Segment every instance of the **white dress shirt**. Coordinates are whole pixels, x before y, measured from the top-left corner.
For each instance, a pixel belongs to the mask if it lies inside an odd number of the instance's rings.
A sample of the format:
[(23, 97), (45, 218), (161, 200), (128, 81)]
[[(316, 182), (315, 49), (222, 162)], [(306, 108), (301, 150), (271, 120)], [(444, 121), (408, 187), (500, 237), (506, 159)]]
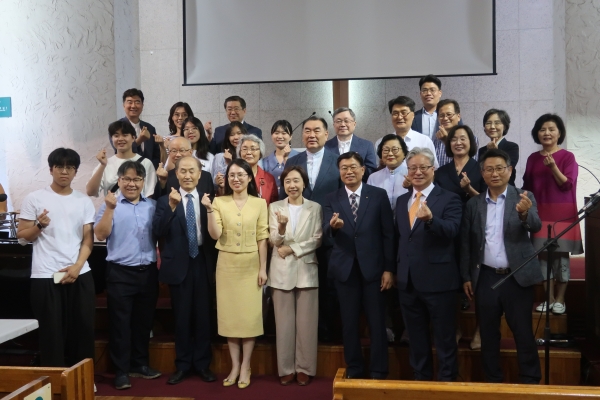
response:
[(182, 198), (182, 203), (185, 214), (187, 218), (187, 203), (188, 201), (187, 194), (191, 194), (192, 196), (193, 203), (196, 222), (197, 235), (198, 245), (202, 245), (202, 237), (200, 223), (200, 202), (199, 195), (196, 189), (189, 193), (182, 188), (180, 188), (179, 191)]
[[(134, 128), (136, 132), (136, 137), (140, 138), (139, 137), (141, 132), (141, 127), (139, 121), (137, 122), (139, 123), (134, 123), (130, 120), (128, 120), (130, 123)], [(140, 146), (141, 150), (144, 151), (144, 146), (145, 142), (142, 142)]]
[(346, 153), (350, 151), (351, 144), (353, 136), (354, 135), (350, 135), (350, 139), (346, 141), (341, 141), (338, 136), (338, 147), (339, 153), (340, 155)]
[(357, 197), (355, 199), (358, 208), (360, 204), (360, 199), (362, 188), (362, 182), (355, 192), (353, 192), (346, 186), (345, 185), (345, 189), (347, 193), (350, 205), (352, 203), (352, 199), (349, 197), (353, 194), (356, 194)]
[(504, 243), (504, 236), (503, 231), (505, 204), (507, 189), (497, 197), (496, 201), (491, 200), (488, 189), (486, 192), (487, 214), (485, 230), (485, 240), (483, 264), (495, 268), (508, 268), (509, 266)]
[(392, 209), (395, 213), (395, 206), (398, 197), (406, 193), (409, 190), (402, 186), (406, 175), (409, 174), (404, 163), (392, 170), (386, 167), (370, 175), (368, 179), (367, 184), (381, 188), (386, 190)]
[(307, 171), (311, 188), (313, 190), (319, 173), (323, 158), (325, 150), (324, 146), (322, 149), (314, 153), (309, 152), (311, 151), (306, 150), (307, 156)]
[[(411, 129), (404, 138), (406, 144), (409, 151), (416, 147), (425, 147), (431, 150), (434, 156), (434, 165), (436, 169), (440, 167), (439, 166), (436, 154), (436, 150), (433, 143), (431, 139), (425, 135)], [(377, 149), (382, 140), (382, 137), (375, 142), (375, 152), (377, 152)], [(406, 165), (406, 161), (404, 161), (402, 165)], [(379, 157), (378, 160), (379, 163)]]

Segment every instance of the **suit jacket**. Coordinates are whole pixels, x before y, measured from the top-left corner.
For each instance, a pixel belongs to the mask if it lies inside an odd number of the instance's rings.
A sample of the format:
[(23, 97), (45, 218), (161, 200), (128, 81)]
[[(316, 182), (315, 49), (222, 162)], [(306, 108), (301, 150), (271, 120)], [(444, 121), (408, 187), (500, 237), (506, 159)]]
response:
[[(145, 126), (151, 135), (149, 139), (144, 142), (144, 149), (140, 148), (134, 141), (132, 148), (133, 152), (142, 156), (150, 160), (153, 164), (156, 170), (160, 161), (160, 147), (155, 141), (154, 136), (156, 133), (154, 126), (144, 121), (140, 120), (140, 127), (142, 130)], [(116, 151), (109, 134), (109, 141), (116, 154)], [(130, 122), (125, 116), (121, 121)]]
[[(171, 192), (171, 188), (180, 189), (180, 185), (176, 175), (175, 169), (171, 169), (168, 173), (167, 181), (164, 189), (161, 189), (160, 185), (160, 181), (157, 180), (154, 193), (153, 198), (157, 200), (162, 196), (167, 195)], [(208, 193), (211, 199), (214, 199), (215, 191), (213, 183), (213, 179), (210, 173), (203, 170), (202, 169), (199, 181), (197, 186), (199, 192)]]
[[(168, 196), (164, 196), (157, 200), (157, 206), (153, 221), (153, 232), (156, 237), (163, 240), (163, 245), (161, 249), (161, 266), (159, 272), (159, 280), (167, 284), (176, 285), (183, 281), (188, 271), (189, 263), (189, 247), (187, 233), (187, 224), (183, 205), (183, 201), (178, 204), (175, 211), (171, 211)], [(208, 278), (211, 282), (216, 262), (215, 241), (209, 236), (206, 209), (200, 202), (200, 227), (203, 241), (202, 248), (206, 261)], [(196, 189), (201, 200), (204, 194), (199, 184)]]
[[(413, 122), (411, 126), (411, 129), (416, 131), (420, 133), (423, 133), (422, 117), (423, 113), (423, 108), (419, 109), (421, 110), (415, 111), (414, 116)], [(439, 120), (436, 120), (436, 121), (433, 132), (433, 137), (435, 137), (435, 133), (439, 130)], [(458, 121), (458, 125), (463, 125), (462, 119)]]
[(399, 197), (396, 206), (396, 230), (398, 235), (397, 274), (398, 288), (402, 290), (407, 289), (410, 273), (410, 279), (415, 289), (421, 292), (438, 292), (458, 289), (461, 283), (459, 268), (456, 260), (454, 239), (458, 236), (459, 232), (463, 206), (458, 195), (435, 185), (430, 194), (426, 199), (427, 204), (433, 215), (433, 220), (430, 226), (426, 226), (424, 222), (418, 219), (411, 230), (408, 214), (408, 203), (413, 195), (411, 191)]
[(281, 237), (278, 232), (277, 212), (289, 218), (288, 198), (271, 204), (269, 211), (270, 243), (274, 246), (289, 245), (295, 253), (287, 256), (284, 260), (273, 248), (267, 285), (280, 290), (290, 290), (296, 287), (301, 288), (318, 288), (318, 263), (315, 250), (320, 246), (322, 237), (322, 209), (320, 205), (305, 198), (300, 212), (294, 234), (293, 234), (291, 221), (287, 223), (285, 235)]
[[(522, 190), (509, 185), (506, 194), (503, 224), (503, 233), (506, 252), (510, 268), (514, 269), (521, 265), (524, 261), (536, 252), (528, 234), (538, 232), (542, 226), (537, 209), (537, 205), (533, 193), (527, 192), (533, 204), (529, 210), (527, 220), (522, 222), (519, 218), (516, 206), (519, 201)], [(460, 267), (463, 282), (471, 281), (474, 291), (476, 287), (480, 270), (480, 266), (483, 261), (485, 242), (485, 230), (487, 219), (487, 210), (486, 193), (484, 192), (468, 201), (462, 220), (461, 235)], [(513, 276), (520, 285), (526, 288), (543, 280), (537, 256)]]
[[(365, 169), (365, 173), (363, 177), (363, 182), (367, 182), (369, 175), (377, 170), (377, 159), (373, 145), (370, 141), (361, 138), (353, 134), (350, 150), (360, 154), (364, 161)], [(339, 142), (337, 136), (335, 136), (326, 142), (325, 148), (335, 154), (340, 155), (338, 146)]]
[[(215, 128), (212, 140), (209, 144), (209, 151), (214, 154), (222, 153), (221, 145), (225, 137), (225, 133), (230, 124), (226, 124)], [(262, 130), (249, 124), (244, 121), (243, 126), (245, 127), (248, 134), (253, 134), (262, 139)]]
[(460, 185), (460, 182), (462, 178), (462, 172), (466, 172), (473, 188), (480, 193), (484, 192), (487, 188), (487, 186), (481, 175), (480, 164), (471, 157), (462, 170), (460, 176), (456, 172), (454, 161), (441, 167), (435, 171), (435, 175), (434, 182), (435, 184), (460, 196), (463, 206), (470, 199)]
[[(357, 261), (364, 279), (369, 282), (380, 280), (384, 271), (394, 272), (394, 235), (393, 216), (387, 193), (384, 189), (376, 187), (363, 183), (357, 214), (356, 223), (353, 217), (347, 192), (345, 186), (327, 195), (323, 209), (323, 234), (333, 238), (334, 244), (329, 261), (329, 275), (336, 280), (344, 282), (348, 279), (355, 261)], [(340, 229), (333, 231), (330, 226), (330, 221), (335, 211), (344, 222), (344, 226)]]
[[(513, 169), (509, 182), (510, 185), (515, 186), (516, 172), (516, 166), (519, 160), (519, 145), (516, 143), (508, 141), (505, 138), (498, 143), (498, 148), (508, 153), (510, 158)], [(487, 150), (487, 146), (482, 146), (478, 151), (478, 158), (480, 161), (482, 156)]]

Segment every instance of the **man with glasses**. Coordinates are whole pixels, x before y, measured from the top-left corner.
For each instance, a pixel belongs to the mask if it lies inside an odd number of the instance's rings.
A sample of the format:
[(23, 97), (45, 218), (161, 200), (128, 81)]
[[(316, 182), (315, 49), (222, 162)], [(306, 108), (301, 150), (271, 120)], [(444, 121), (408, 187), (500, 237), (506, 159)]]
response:
[(114, 385), (116, 389), (125, 389), (131, 387), (129, 377), (138, 377), (146, 379), (156, 379), (162, 374), (149, 367), (149, 341), (158, 293), (158, 271), (156, 263), (156, 242), (152, 230), (152, 221), (157, 202), (142, 195), (146, 171), (142, 165), (133, 161), (126, 161), (118, 168), (118, 185), (121, 193), (116, 196), (111, 191), (106, 194), (104, 203), (100, 208), (95, 219), (94, 233), (99, 240), (106, 240), (107, 249), (106, 266), (108, 312), (110, 321), (109, 354), (115, 368)]
[[(209, 145), (210, 152), (214, 154), (221, 152), (221, 145), (225, 137), (225, 133), (230, 123), (235, 121), (242, 122), (248, 134), (253, 134), (262, 140), (262, 130), (245, 122), (246, 106), (245, 100), (239, 96), (235, 95), (227, 98), (224, 103), (224, 107), (229, 123), (215, 128), (213, 137)], [(207, 121), (204, 127), (208, 135), (212, 134), (212, 121)]]
[[(415, 115), (414, 111), (415, 107), (415, 102), (410, 98), (403, 95), (389, 101), (388, 106), (391, 117), (391, 121), (396, 135), (400, 136), (404, 141), (409, 151), (416, 147), (429, 148), (435, 155), (435, 149), (432, 141), (429, 137), (411, 129)], [(376, 153), (382, 137), (375, 142), (374, 149)], [(437, 168), (439, 164), (436, 157), (433, 165)]]
[(335, 154), (343, 154), (347, 152), (352, 151), (359, 153), (364, 160), (365, 168), (365, 173), (362, 180), (366, 182), (371, 173), (375, 172), (377, 168), (377, 159), (371, 142), (354, 135), (354, 132), (357, 124), (355, 114), (352, 109), (345, 107), (340, 107), (334, 111), (332, 116), (334, 124), (334, 128), (336, 136), (326, 142), (325, 147)]
[(458, 195), (434, 185), (435, 157), (429, 148), (413, 148), (406, 157), (409, 178), (412, 183), (412, 190), (398, 198), (396, 205), (396, 231), (399, 238), (397, 260), (397, 283), (402, 313), (410, 339), (410, 361), (416, 380), (433, 380), (432, 346), (430, 340), (430, 322), (433, 329), (433, 335), (438, 361), (438, 381), (454, 381), (458, 375), (456, 331), (456, 315), (457, 291), (460, 287), (461, 281), (455, 254), (455, 239), (459, 233), (462, 211), (462, 203)]
[(543, 280), (538, 260), (536, 256), (517, 273), (495, 290), (491, 287), (528, 259), (535, 251), (528, 234), (538, 232), (542, 227), (534, 195), (508, 184), (512, 173), (511, 159), (507, 153), (499, 149), (490, 149), (482, 155), (480, 163), (483, 177), (488, 187), (487, 191), (469, 200), (462, 219), (461, 232), (460, 269), (463, 280), (463, 289), (469, 298), (476, 297), (476, 310), (480, 328), (482, 361), (486, 382), (503, 382), (503, 375), (500, 362), (501, 317), (503, 313), (515, 338), (519, 368), (520, 383), (538, 384), (542, 378), (538, 351), (532, 329), (532, 312), (534, 297), (534, 285)]
[(132, 146), (136, 138), (136, 132), (133, 127), (129, 122), (119, 120), (110, 124), (108, 129), (113, 144), (117, 151), (116, 155), (107, 158), (105, 149), (100, 150), (96, 156), (99, 163), (93, 172), (91, 178), (86, 185), (86, 191), (88, 196), (98, 197), (101, 191), (105, 197), (109, 191), (114, 193), (119, 191), (117, 170), (126, 161), (134, 161), (142, 164), (146, 171), (146, 175), (143, 194), (147, 197), (153, 196), (157, 178), (155, 168), (150, 160), (133, 152)]
[[(386, 190), (362, 183), (365, 170), (363, 159), (358, 153), (352, 151), (340, 155), (337, 160), (343, 187), (327, 195), (323, 208), (323, 237), (332, 237), (334, 244), (329, 262), (329, 274), (334, 280), (339, 299), (343, 331), (344, 356), (347, 367), (347, 378), (363, 378), (368, 376), (373, 379), (386, 379), (388, 372), (388, 351), (385, 321), (385, 303), (383, 291), (390, 289), (393, 285), (394, 257), (394, 232), (392, 211)], [(363, 306), (368, 323), (370, 335), (370, 374), (366, 375), (366, 368), (361, 348), (359, 322)]]
[[(446, 143), (449, 131), (453, 126), (462, 125), (459, 103), (455, 100), (451, 99), (445, 99), (437, 103), (437, 115), (439, 123), (438, 128), (433, 139), (437, 159), (440, 167), (453, 161), (453, 158), (448, 156), (446, 152)], [(475, 136), (475, 149), (479, 148), (478, 140)], [(477, 161), (478, 157), (476, 153), (473, 158)]]
[(94, 334), (95, 292), (94, 281), (87, 259), (92, 251), (93, 239), (94, 206), (89, 197), (78, 191), (72, 189), (71, 185), (80, 164), (80, 156), (73, 150), (59, 147), (47, 156), (52, 183), (45, 188), (28, 194), (22, 202), (17, 236), (21, 244), (32, 242), (33, 249), (31, 267), (31, 305), (33, 313), (39, 324), (39, 347), (42, 366), (61, 367), (71, 366), (86, 358), (94, 358)]

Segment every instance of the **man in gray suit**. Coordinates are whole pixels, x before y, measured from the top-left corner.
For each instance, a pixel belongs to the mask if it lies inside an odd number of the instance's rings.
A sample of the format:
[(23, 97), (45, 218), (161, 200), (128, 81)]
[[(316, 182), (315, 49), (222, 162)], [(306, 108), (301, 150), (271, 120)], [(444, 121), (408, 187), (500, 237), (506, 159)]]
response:
[(481, 347), (483, 368), (486, 380), (490, 382), (503, 382), (503, 377), (500, 362), (500, 329), (501, 317), (503, 312), (515, 339), (519, 369), (519, 376), (522, 383), (537, 384), (541, 378), (539, 356), (532, 329), (532, 313), (534, 297), (533, 285), (543, 280), (536, 257), (495, 291), (490, 287), (520, 265), (535, 252), (528, 233), (541, 230), (541, 221), (538, 215), (536, 202), (533, 194), (508, 185), (512, 170), (508, 153), (498, 149), (492, 149), (485, 153), (480, 161), (482, 175), (488, 187), (487, 191), (469, 200), (463, 215), (461, 231), (461, 271), (464, 291), (469, 298), (475, 296), (476, 311), (481, 330)]

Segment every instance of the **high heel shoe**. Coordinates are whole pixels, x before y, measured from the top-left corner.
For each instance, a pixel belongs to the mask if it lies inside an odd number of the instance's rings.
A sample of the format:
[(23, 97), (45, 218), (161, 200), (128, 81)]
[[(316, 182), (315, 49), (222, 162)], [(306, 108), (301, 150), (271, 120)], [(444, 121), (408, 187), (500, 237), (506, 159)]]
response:
[(248, 369), (248, 381), (246, 382), (238, 381), (237, 386), (238, 384), (238, 388), (243, 389), (249, 386), (251, 381), (250, 379), (251, 375), (251, 369)]
[(238, 375), (232, 379), (226, 378), (223, 381), (223, 386), (226, 387), (232, 386), (235, 385), (239, 377), (239, 373), (238, 371)]

